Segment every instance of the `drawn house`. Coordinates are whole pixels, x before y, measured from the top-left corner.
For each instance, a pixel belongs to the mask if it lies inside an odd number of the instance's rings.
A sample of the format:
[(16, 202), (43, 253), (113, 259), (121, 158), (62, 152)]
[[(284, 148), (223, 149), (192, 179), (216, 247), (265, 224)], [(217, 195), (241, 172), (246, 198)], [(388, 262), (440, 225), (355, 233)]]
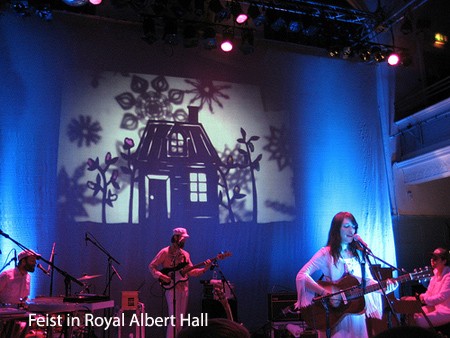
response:
[(188, 122), (155, 121), (148, 122), (137, 150), (138, 183), (139, 195), (139, 223), (165, 224), (169, 222), (173, 225), (190, 223), (191, 224), (202, 219), (208, 219), (218, 222), (219, 207), (218, 202), (218, 166), (220, 160), (218, 155), (202, 125), (198, 121), (198, 107), (189, 107), (189, 115)]

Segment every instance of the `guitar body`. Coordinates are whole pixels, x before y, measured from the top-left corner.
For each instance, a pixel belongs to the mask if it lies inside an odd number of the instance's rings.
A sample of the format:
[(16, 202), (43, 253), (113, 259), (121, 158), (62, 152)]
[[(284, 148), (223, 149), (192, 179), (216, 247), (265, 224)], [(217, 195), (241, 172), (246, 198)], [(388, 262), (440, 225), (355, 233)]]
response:
[(167, 283), (161, 280), (162, 279), (159, 280), (161, 285), (163, 289), (169, 290), (175, 287), (178, 283), (187, 281), (188, 280), (188, 276), (182, 272), (183, 268), (187, 266), (189, 264), (186, 262), (181, 262), (183, 263), (179, 263), (176, 267), (172, 268), (164, 268), (160, 270), (162, 273), (170, 277), (171, 277), (171, 282)]
[[(365, 306), (364, 294), (370, 293), (380, 289), (387, 287), (387, 279), (376, 284), (367, 285), (363, 291), (358, 280), (353, 276), (347, 275), (335, 282), (331, 282), (317, 281), (331, 295), (322, 297), (318, 297), (314, 299), (312, 304), (301, 309), (301, 315), (303, 320), (311, 327), (324, 331), (327, 327), (327, 306), (329, 315), (329, 327), (332, 328), (338, 324), (347, 314), (354, 314), (363, 313)], [(394, 280), (400, 283), (407, 281), (424, 279), (433, 275), (432, 270), (428, 268), (403, 275), (390, 281)]]
[[(327, 327), (326, 315), (327, 311), (324, 302), (328, 303), (329, 315), (329, 319), (330, 327), (332, 328), (338, 324), (346, 315), (363, 313), (365, 306), (365, 302), (364, 297), (349, 299), (338, 294), (322, 301), (317, 301), (306, 307), (301, 309), (301, 314), (302, 318), (309, 326), (319, 330), (325, 330)], [(354, 287), (357, 287), (360, 283), (356, 278), (350, 275), (347, 275), (335, 282), (331, 282), (317, 281), (328, 293), (334, 293)]]
[[(188, 272), (199, 267), (206, 264), (206, 261), (197, 264), (189, 267), (187, 267), (188, 263), (187, 262), (183, 262), (174, 267), (164, 268), (160, 270), (160, 272), (170, 277), (171, 277), (171, 282), (167, 283), (159, 279), (160, 284), (163, 289), (169, 290), (175, 287), (178, 283), (182, 282), (186, 282), (188, 279)], [(232, 255), (231, 252), (221, 252), (216, 256), (209, 259), (211, 261), (215, 261), (224, 259)]]

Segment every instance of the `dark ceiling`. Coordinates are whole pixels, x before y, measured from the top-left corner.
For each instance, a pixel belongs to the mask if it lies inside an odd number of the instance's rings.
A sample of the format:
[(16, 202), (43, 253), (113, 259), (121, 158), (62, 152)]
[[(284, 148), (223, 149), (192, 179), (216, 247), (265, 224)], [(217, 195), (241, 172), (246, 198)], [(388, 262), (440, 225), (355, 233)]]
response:
[[(410, 72), (415, 77), (412, 81), (399, 71), (397, 82), (397, 95), (411, 102), (407, 96), (419, 87), (425, 88), (436, 83), (444, 82), (444, 90), (439, 90), (439, 96), (435, 100), (450, 96), (450, 81), (445, 82), (450, 76), (450, 49), (447, 44), (439, 46), (435, 45), (435, 33), (439, 32), (448, 38), (450, 34), (450, 0), (318, 0), (314, 1), (294, 0), (104, 0), (98, 5), (93, 5), (87, 0), (27, 0), (31, 8), (47, 8), (51, 11), (71, 12), (114, 20), (133, 22), (142, 25), (142, 38), (149, 43), (160, 41), (171, 44), (182, 44), (186, 47), (193, 47), (202, 44), (207, 48), (215, 48), (210, 42), (231, 33), (240, 44), (242, 53), (251, 53), (258, 45), (258, 41), (275, 41), (288, 45), (303, 46), (314, 49), (323, 54), (359, 62), (381, 62), (376, 56), (375, 50), (387, 52), (393, 49), (403, 54), (403, 65), (410, 67)], [(250, 16), (246, 24), (241, 25), (235, 24), (233, 12), (239, 7)], [(406, 107), (398, 116), (409, 115), (417, 107)], [(8, 0), (11, 5), (26, 3), (26, 0)]]

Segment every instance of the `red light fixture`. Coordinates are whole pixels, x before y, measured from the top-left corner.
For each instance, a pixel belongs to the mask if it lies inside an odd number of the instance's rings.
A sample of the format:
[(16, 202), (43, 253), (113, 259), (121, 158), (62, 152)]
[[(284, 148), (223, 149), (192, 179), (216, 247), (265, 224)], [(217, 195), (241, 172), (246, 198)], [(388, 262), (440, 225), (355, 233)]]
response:
[(232, 31), (225, 31), (223, 34), (223, 39), (220, 46), (222, 51), (227, 52), (229, 52), (233, 50), (233, 39), (234, 35)]
[(387, 61), (389, 65), (393, 66), (397, 66), (400, 62), (400, 58), (399, 54), (395, 53), (391, 53), (388, 57)]

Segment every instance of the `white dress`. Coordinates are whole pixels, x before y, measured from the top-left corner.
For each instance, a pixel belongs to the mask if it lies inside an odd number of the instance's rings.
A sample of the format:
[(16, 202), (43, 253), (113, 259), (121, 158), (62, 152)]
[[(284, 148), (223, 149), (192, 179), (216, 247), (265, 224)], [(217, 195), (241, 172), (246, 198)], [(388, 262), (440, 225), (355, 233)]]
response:
[[(298, 298), (296, 306), (300, 308), (310, 305), (315, 294), (323, 290), (310, 276), (315, 272), (320, 270), (324, 275), (323, 280), (330, 282), (338, 281), (347, 273), (352, 275), (360, 281), (362, 276), (361, 265), (356, 257), (344, 259), (340, 258), (336, 266), (333, 262), (329, 247), (323, 247), (304, 265), (298, 273), (296, 279)], [(382, 307), (381, 294), (374, 292), (365, 295), (365, 313), (361, 314), (347, 314), (343, 318), (331, 331), (331, 337), (336, 338), (364, 338), (368, 337), (366, 325), (366, 316), (378, 318), (382, 318)], [(375, 283), (366, 264), (365, 274), (367, 285)], [(326, 331), (318, 331), (319, 337), (326, 337)]]

